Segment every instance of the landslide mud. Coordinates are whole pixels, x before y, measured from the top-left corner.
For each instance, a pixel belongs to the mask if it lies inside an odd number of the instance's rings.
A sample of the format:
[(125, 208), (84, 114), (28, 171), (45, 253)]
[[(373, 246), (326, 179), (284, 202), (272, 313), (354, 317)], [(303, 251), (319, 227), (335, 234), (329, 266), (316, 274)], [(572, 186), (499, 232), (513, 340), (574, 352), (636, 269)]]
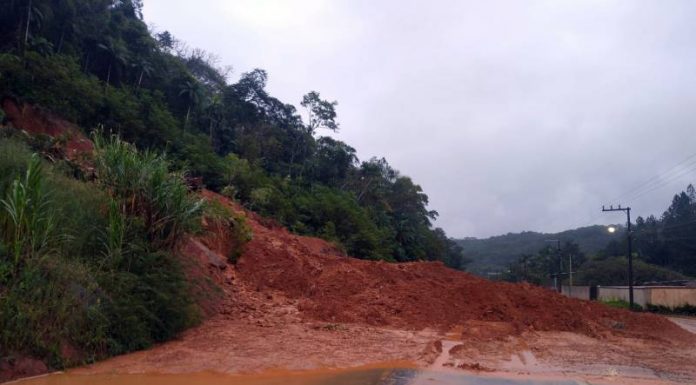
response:
[(595, 303), (566, 298), (551, 291), (533, 286), (492, 282), (434, 263), (389, 264), (345, 257), (329, 243), (315, 238), (296, 236), (213, 192), (203, 191), (205, 198), (217, 200), (246, 217), (254, 235), (236, 266), (225, 262), (224, 252), (215, 245), (226, 245), (224, 232), (213, 236), (211, 224), (202, 237), (188, 239), (181, 247), (182, 256), (192, 263), (192, 274), (206, 278), (222, 289), (206, 300), (210, 318), (200, 326), (185, 332), (177, 339), (149, 350), (118, 357), (73, 372), (79, 374), (122, 373), (193, 373), (207, 371), (236, 374), (283, 370), (315, 370), (321, 368), (341, 368), (391, 362), (393, 367), (411, 366), (488, 375), (509, 374), (577, 378), (612, 384), (667, 384), (696, 382), (696, 336), (663, 317), (614, 309)]
[[(298, 308), (304, 318), (332, 322), (343, 322), (411, 329), (433, 328), (447, 330), (453, 327), (465, 325), (470, 321), (489, 321), (502, 323), (499, 333), (512, 335), (528, 331), (567, 331), (595, 337), (618, 335), (660, 339), (677, 343), (687, 341), (696, 342), (692, 335), (663, 317), (651, 314), (640, 314), (608, 307), (597, 303), (569, 298), (547, 289), (527, 284), (516, 284), (489, 281), (464, 272), (451, 269), (438, 262), (391, 263), (361, 260), (344, 256), (330, 244), (320, 239), (293, 235), (282, 228), (265, 227), (256, 215), (247, 212), (248, 222), (255, 235), (235, 267), (241, 280), (247, 285), (258, 291), (277, 292), (298, 301)], [(245, 212), (232, 201), (208, 191), (203, 194), (238, 211)]]

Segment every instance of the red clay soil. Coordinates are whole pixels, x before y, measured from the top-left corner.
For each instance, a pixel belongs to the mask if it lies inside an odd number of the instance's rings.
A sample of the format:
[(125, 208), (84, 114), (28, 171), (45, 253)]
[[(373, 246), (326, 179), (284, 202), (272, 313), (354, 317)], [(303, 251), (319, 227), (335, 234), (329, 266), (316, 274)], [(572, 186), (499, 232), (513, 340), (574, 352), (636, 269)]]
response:
[(78, 126), (63, 119), (48, 111), (26, 103), (20, 103), (11, 98), (7, 97), (2, 100), (0, 104), (5, 113), (8, 120), (13, 126), (30, 134), (35, 136), (44, 135), (55, 138), (59, 138), (64, 141), (60, 147), (61, 152), (60, 156), (66, 158), (71, 161), (82, 163), (85, 156), (91, 155), (93, 148), (93, 144), (82, 132)]
[[(587, 301), (568, 298), (550, 290), (527, 284), (515, 284), (489, 281), (464, 272), (451, 269), (438, 262), (418, 262), (397, 264), (344, 257), (333, 245), (320, 239), (293, 235), (283, 228), (263, 226), (256, 214), (246, 212), (247, 221), (253, 230), (253, 239), (237, 262), (236, 269), (239, 278), (258, 291), (276, 291), (299, 301), (299, 309), (306, 318), (328, 322), (355, 323), (411, 329), (434, 328), (447, 330), (471, 320), (507, 322), (513, 326), (509, 333), (516, 334), (526, 331), (569, 331), (595, 337), (619, 335), (675, 341), (695, 342), (694, 336), (662, 317), (651, 314), (638, 314)], [(238, 205), (225, 197), (205, 190), (202, 194), (209, 199), (216, 199), (239, 213), (245, 211)]]

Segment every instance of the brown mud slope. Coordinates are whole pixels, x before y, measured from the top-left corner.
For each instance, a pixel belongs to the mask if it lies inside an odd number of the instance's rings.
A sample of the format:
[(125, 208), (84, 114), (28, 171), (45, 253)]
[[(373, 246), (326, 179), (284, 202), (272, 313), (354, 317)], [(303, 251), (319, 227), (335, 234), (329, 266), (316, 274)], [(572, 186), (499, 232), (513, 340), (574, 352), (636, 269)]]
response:
[(40, 108), (26, 103), (20, 103), (11, 98), (7, 97), (0, 101), (0, 105), (4, 111), (7, 119), (13, 126), (34, 136), (39, 136), (43, 135), (54, 138), (59, 138), (62, 143), (54, 148), (56, 152), (55, 156), (75, 162), (81, 167), (89, 169), (88, 165), (84, 162), (85, 158), (90, 156), (93, 149), (93, 143), (87, 139), (78, 126), (67, 121), (46, 110)]
[[(361, 260), (343, 256), (334, 246), (320, 239), (293, 235), (278, 226), (266, 226), (263, 219), (252, 213), (247, 213), (248, 221), (255, 235), (236, 265), (236, 270), (241, 280), (258, 291), (276, 291), (299, 301), (298, 308), (304, 317), (327, 322), (358, 323), (407, 329), (422, 329), (427, 327), (447, 330), (472, 320), (504, 322), (511, 326), (505, 333), (518, 334), (527, 331), (567, 331), (594, 337), (617, 335), (678, 341), (696, 341), (692, 335), (663, 317), (650, 314), (637, 314), (591, 302), (568, 298), (549, 290), (527, 284), (514, 284), (490, 281), (448, 268), (438, 262), (419, 262), (398, 264)], [(204, 195), (210, 199), (216, 199), (238, 211), (240, 207), (233, 202), (207, 190)]]

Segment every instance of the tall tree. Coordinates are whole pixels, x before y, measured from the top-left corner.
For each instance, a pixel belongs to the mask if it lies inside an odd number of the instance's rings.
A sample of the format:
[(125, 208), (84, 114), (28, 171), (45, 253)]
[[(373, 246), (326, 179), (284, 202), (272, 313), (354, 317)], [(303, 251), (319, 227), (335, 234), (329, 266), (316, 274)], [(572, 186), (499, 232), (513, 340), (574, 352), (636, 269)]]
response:
[(336, 101), (330, 102), (321, 99), (319, 93), (314, 90), (303, 96), (301, 104), (302, 107), (306, 108), (308, 115), (308, 121), (307, 126), (310, 133), (313, 134), (319, 128), (326, 128), (336, 133), (339, 129), (339, 125), (336, 121), (337, 115), (335, 108), (338, 104)]
[(211, 146), (213, 145), (213, 131), (214, 125), (218, 123), (221, 117), (224, 104), (223, 105), (222, 95), (219, 93), (215, 93), (210, 96), (207, 100), (207, 104), (206, 108), (209, 122), (209, 138)]
[(180, 90), (179, 95), (185, 98), (188, 106), (185, 118), (185, 122), (184, 127), (188, 127), (188, 124), (192, 107), (198, 105), (202, 98), (203, 92), (201, 85), (195, 80), (191, 79), (186, 81), (180, 86)]

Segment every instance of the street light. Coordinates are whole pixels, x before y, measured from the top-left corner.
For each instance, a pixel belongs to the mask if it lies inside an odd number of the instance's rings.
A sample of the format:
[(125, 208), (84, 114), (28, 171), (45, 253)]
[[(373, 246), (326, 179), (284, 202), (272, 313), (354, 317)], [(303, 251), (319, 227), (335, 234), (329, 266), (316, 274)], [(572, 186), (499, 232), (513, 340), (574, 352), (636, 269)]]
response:
[[(631, 224), (630, 213), (631, 207), (626, 207), (622, 208), (620, 204), (617, 209), (612, 206), (608, 209), (602, 206), (602, 212), (607, 212), (622, 211), (626, 213), (627, 219), (627, 227), (626, 232), (627, 236), (628, 256), (628, 276), (629, 298), (629, 307), (632, 311), (634, 308), (634, 301), (633, 278), (633, 267), (632, 244), (632, 237)], [(612, 226), (607, 229), (611, 232), (614, 232), (610, 230), (614, 227)]]
[(608, 232), (610, 233), (614, 233), (616, 232), (616, 228), (613, 226), (609, 226), (607, 229)]

